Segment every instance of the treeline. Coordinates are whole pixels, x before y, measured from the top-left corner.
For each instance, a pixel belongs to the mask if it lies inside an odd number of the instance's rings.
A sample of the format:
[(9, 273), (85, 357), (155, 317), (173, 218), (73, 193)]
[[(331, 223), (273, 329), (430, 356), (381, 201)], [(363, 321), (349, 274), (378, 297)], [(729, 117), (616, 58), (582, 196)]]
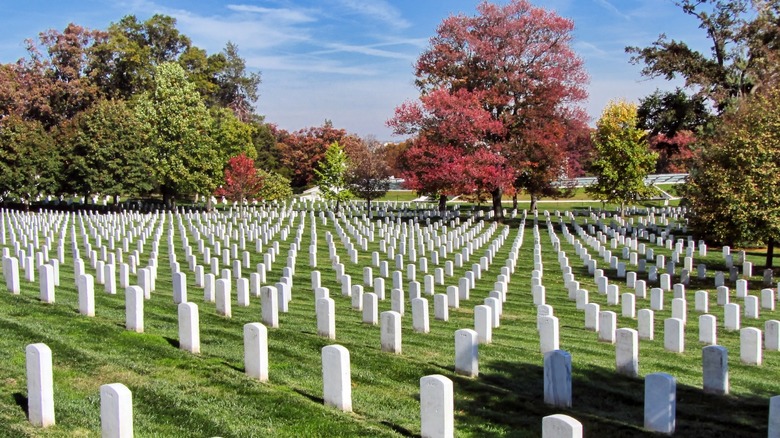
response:
[(255, 110), (261, 78), (259, 73), (249, 72), (234, 43), (228, 42), (222, 52), (210, 54), (193, 44), (189, 38), (177, 30), (175, 18), (158, 14), (142, 22), (132, 14), (102, 30), (91, 30), (71, 23), (63, 31), (51, 30), (41, 33), (37, 40), (27, 40), (27, 56), (14, 63), (0, 64), (0, 194), (1, 200), (28, 203), (42, 196), (81, 196), (142, 197), (161, 195), (167, 206), (200, 195), (209, 199), (224, 182), (224, 170), (229, 159), (242, 154), (254, 161), (262, 180), (259, 199), (283, 198), (312, 185), (313, 168), (322, 157), (328, 145), (337, 141), (354, 150), (366, 150), (366, 141), (329, 124), (288, 132), (267, 123)]

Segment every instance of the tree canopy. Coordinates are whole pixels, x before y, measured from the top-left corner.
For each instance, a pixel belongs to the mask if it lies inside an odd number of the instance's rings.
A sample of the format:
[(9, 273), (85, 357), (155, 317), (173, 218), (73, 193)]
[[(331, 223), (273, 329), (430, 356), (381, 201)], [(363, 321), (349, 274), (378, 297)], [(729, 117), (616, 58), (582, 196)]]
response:
[(734, 102), (776, 81), (780, 72), (780, 0), (753, 1), (749, 0), (680, 0), (675, 2), (684, 13), (696, 19), (711, 44), (709, 53), (693, 50), (687, 43), (668, 38), (664, 33), (648, 47), (627, 47), (626, 52), (633, 54), (632, 62), (644, 65), (642, 72), (645, 76), (672, 79), (679, 76), (685, 80), (685, 85), (701, 96), (709, 100), (721, 112), (725, 110)]
[(335, 201), (335, 212), (338, 213), (340, 204), (352, 198), (346, 178), (347, 172), (349, 165), (349, 160), (343, 148), (338, 142), (333, 142), (326, 150), (324, 158), (314, 170), (322, 197), (326, 200), (331, 201)]
[(410, 182), (409, 187), (422, 192), (441, 194), (485, 191), (491, 194), (496, 215), (502, 216), (501, 194), (514, 188), (519, 175), (531, 168), (541, 169), (535, 157), (553, 157), (554, 166), (544, 166), (549, 172), (537, 172), (538, 178), (555, 179), (565, 167), (562, 141), (569, 120), (585, 120), (585, 113), (576, 105), (587, 96), (584, 88), (587, 78), (582, 61), (571, 49), (572, 22), (544, 9), (533, 7), (527, 0), (513, 0), (504, 6), (483, 2), (478, 5), (476, 16), (455, 15), (445, 19), (430, 42), (430, 46), (419, 58), (415, 67), (416, 83), (421, 93), (419, 102), (407, 102), (396, 109), (395, 117), (388, 122), (396, 133), (417, 135), (416, 143), (409, 148), (405, 161), (413, 170), (404, 175)]
[(623, 101), (615, 101), (607, 105), (598, 121), (593, 140), (595, 151), (595, 156), (590, 169), (597, 178), (597, 182), (586, 188), (587, 192), (607, 202), (616, 202), (620, 204), (622, 213), (624, 204), (640, 199), (651, 194), (653, 189), (645, 185), (644, 179), (654, 168), (657, 155), (649, 150), (645, 132), (637, 126), (637, 105)]
[[(244, 153), (253, 159), (261, 151), (268, 175), (283, 169), (273, 131), (255, 111), (261, 75), (248, 71), (235, 43), (228, 42), (221, 53), (211, 54), (193, 45), (190, 39), (177, 30), (175, 18), (159, 14), (143, 21), (130, 14), (103, 30), (92, 30), (70, 23), (63, 31), (49, 30), (26, 42), (27, 56), (14, 63), (0, 64), (0, 135), (4, 135), (7, 163), (20, 169), (29, 167), (17, 151), (26, 150), (37, 162), (42, 154), (51, 163), (35, 165), (36, 184), (28, 184), (17, 178), (8, 180), (3, 199), (17, 198), (25, 201), (40, 194), (78, 194), (88, 198), (91, 194), (135, 196), (159, 191), (169, 205), (174, 199), (199, 193), (211, 195), (222, 179), (222, 170), (230, 157)], [(273, 176), (275, 183), (282, 184), (287, 180)], [(20, 139), (19, 132), (27, 132), (29, 138)], [(61, 146), (53, 151), (52, 140)], [(274, 193), (287, 193), (281, 188)]]
[(701, 140), (706, 144), (701, 159), (691, 171), (689, 179), (683, 190), (684, 199), (690, 210), (690, 226), (698, 234), (713, 241), (728, 244), (765, 244), (771, 246), (766, 262), (770, 268), (772, 248), (780, 238), (780, 128), (780, 87), (750, 97), (733, 113), (726, 114), (713, 135)]

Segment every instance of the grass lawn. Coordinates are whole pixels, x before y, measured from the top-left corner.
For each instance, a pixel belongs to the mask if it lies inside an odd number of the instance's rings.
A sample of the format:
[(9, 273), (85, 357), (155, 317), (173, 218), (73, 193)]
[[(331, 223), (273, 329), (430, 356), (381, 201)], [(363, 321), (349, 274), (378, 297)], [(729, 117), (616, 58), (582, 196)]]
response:
[[(82, 221), (93, 249), (108, 216), (71, 216), (69, 223), (40, 223), (39, 243), (49, 234), (55, 237), (49, 254), (55, 257), (60, 230), (65, 230), (66, 263), (60, 269), (61, 284), (56, 290), (56, 304), (42, 304), (38, 298), (38, 283), (23, 280), (21, 295), (12, 295), (0, 284), (0, 437), (100, 437), (100, 384), (123, 383), (133, 392), (135, 434), (139, 437), (233, 437), (420, 436), (419, 379), (425, 375), (442, 374), (454, 381), (456, 435), (482, 437), (541, 437), (541, 417), (562, 412), (583, 422), (586, 437), (656, 436), (642, 429), (644, 380), (615, 375), (615, 348), (583, 328), (584, 314), (569, 300), (548, 231), (540, 213), (539, 232), (547, 300), (560, 320), (560, 347), (572, 355), (573, 408), (560, 410), (543, 404), (543, 364), (530, 285), (534, 245), (533, 217), (520, 230), (515, 219), (491, 266), (459, 309), (450, 309), (448, 322), (433, 319), (433, 298), (429, 298), (431, 333), (423, 334), (412, 331), (410, 304), (403, 318), (403, 354), (395, 355), (380, 351), (380, 328), (362, 323), (361, 312), (351, 309), (350, 298), (342, 296), (328, 257), (326, 233), (333, 234), (337, 253), (354, 285), (362, 283), (362, 268), (371, 264), (371, 252), (379, 250), (379, 236), (351, 263), (332, 220), (313, 219), (307, 214), (278, 221), (259, 211), (247, 220), (202, 216), (202, 237), (208, 241), (208, 227), (232, 231), (267, 224), (281, 248), (266, 283), (277, 283), (297, 230), (303, 235), (296, 262), (290, 312), (280, 314), (280, 329), (269, 329), (270, 382), (261, 384), (244, 375), (242, 326), (260, 320), (260, 299), (252, 298), (249, 307), (238, 307), (233, 293), (232, 318), (218, 317), (213, 303), (206, 303), (187, 266), (180, 233), (185, 233), (200, 264), (203, 260), (186, 222), (170, 216), (156, 218), (141, 255), (141, 267), (147, 264), (155, 237), (159, 231), (158, 279), (151, 299), (145, 302), (145, 334), (124, 330), (124, 292), (109, 296), (95, 283), (96, 317), (79, 316), (71, 255), (72, 225), (88, 273), (92, 273), (81, 228)], [(722, 330), (723, 310), (714, 304), (713, 271), (725, 269), (719, 249), (711, 248), (706, 258), (695, 257), (695, 262), (708, 264), (708, 280), (687, 287), (689, 299), (684, 354), (671, 353), (663, 349), (663, 320), (671, 316), (671, 291), (665, 294), (664, 310), (655, 313), (655, 341), (640, 340), (640, 375), (664, 371), (677, 378), (677, 436), (767, 436), (768, 398), (780, 394), (780, 352), (765, 352), (762, 367), (742, 365), (739, 360), (739, 333)], [(467, 378), (454, 374), (454, 330), (473, 327), (473, 307), (487, 298), (516, 238), (523, 235), (500, 326), (493, 333), (493, 344), (479, 346), (479, 378)], [(56, 426), (42, 430), (32, 427), (26, 419), (25, 345), (43, 341), (53, 350)], [(728, 348), (731, 392), (727, 397), (702, 393), (701, 346), (698, 340), (698, 315), (693, 309), (693, 293), (699, 289), (710, 290), (710, 312), (718, 318), (718, 343)], [(351, 355), (353, 414), (322, 406), (321, 348), (335, 343), (345, 346)], [(178, 349), (177, 319), (168, 260), (172, 252), (187, 274), (189, 299), (200, 307), (201, 355), (193, 355)], [(322, 281), (336, 303), (336, 341), (317, 336), (308, 245), (315, 244)], [(602, 308), (620, 313), (620, 307), (608, 306), (581, 262), (563, 236), (556, 220), (554, 226), (576, 278)], [(351, 227), (372, 226), (358, 214), (353, 219), (341, 218), (340, 226), (354, 243)], [(759, 320), (743, 320), (743, 326), (759, 327), (778, 315), (763, 309)], [(467, 265), (484, 255), (490, 243), (499, 237), (504, 225), (499, 225)], [(253, 242), (246, 241), (253, 268), (272, 244), (268, 242), (258, 254)], [(447, 285), (456, 285), (467, 269), (463, 266), (435, 290), (444, 294)], [(122, 236), (143, 229), (140, 215), (127, 222)], [(489, 231), (492, 222), (476, 221), (467, 228), (478, 235)], [(387, 279), (387, 299), (379, 303), (379, 311), (390, 310), (391, 279)], [(761, 268), (751, 280), (751, 295), (760, 290)], [(618, 327), (636, 328), (636, 320), (618, 317)], [(747, 258), (760, 267), (764, 258), (750, 251)], [(667, 259), (672, 252), (644, 241)], [(11, 220), (5, 216), (7, 246), (10, 246)], [(540, 204), (540, 209), (568, 209), (573, 205), (556, 207)], [(649, 301), (637, 299), (637, 309), (649, 307)], [(167, 245), (169, 230), (173, 230), (173, 248)], [(281, 229), (288, 227), (290, 237), (283, 241)], [(101, 241), (105, 246), (114, 234), (104, 234)], [(138, 248), (139, 233), (129, 247)], [(628, 291), (621, 279), (613, 281)]]

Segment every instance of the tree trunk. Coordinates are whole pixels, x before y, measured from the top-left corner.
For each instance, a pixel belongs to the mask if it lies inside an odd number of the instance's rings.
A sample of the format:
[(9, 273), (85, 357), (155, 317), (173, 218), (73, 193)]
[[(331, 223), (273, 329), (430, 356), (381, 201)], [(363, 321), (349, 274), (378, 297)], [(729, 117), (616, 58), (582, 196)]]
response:
[(533, 212), (537, 210), (538, 195), (532, 193), (531, 196), (531, 198), (530, 211)]
[(447, 196), (443, 194), (442, 193), (439, 197), (439, 203), (438, 207), (440, 212), (440, 215), (443, 217), (445, 215), (446, 209)]
[(369, 216), (370, 218), (371, 206), (371, 198), (368, 198), (367, 201), (367, 208)]
[(774, 239), (770, 239), (768, 243), (768, 245), (766, 257), (766, 269), (772, 269), (773, 265), (773, 263)]
[(171, 192), (168, 187), (168, 186), (164, 185), (161, 187), (161, 191), (163, 195), (163, 204), (164, 204), (166, 208), (171, 206)]
[(503, 207), (501, 201), (502, 195), (502, 191), (499, 187), (491, 192), (494, 216), (497, 219), (503, 220)]
[(214, 208), (212, 200), (212, 196), (206, 196), (206, 211), (208, 212), (212, 212)]
[(515, 210), (515, 212), (518, 208), (518, 197), (516, 191), (512, 199), (513, 210)]

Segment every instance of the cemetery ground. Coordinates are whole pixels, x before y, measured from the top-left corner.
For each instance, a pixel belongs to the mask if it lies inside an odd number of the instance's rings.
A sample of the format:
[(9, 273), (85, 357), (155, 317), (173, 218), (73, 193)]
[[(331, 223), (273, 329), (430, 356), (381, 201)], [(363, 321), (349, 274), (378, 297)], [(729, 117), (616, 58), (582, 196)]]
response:
[[(628, 377), (615, 373), (615, 344), (599, 342), (596, 333), (583, 328), (584, 314), (568, 296), (543, 215), (538, 220), (546, 301), (560, 320), (560, 347), (572, 356), (572, 408), (555, 408), (544, 404), (543, 360), (537, 328), (537, 311), (531, 292), (534, 239), (534, 218), (508, 220), (509, 233), (490, 266), (458, 309), (449, 308), (449, 321), (435, 320), (431, 311), (430, 333), (414, 332), (408, 296), (402, 321), (402, 354), (392, 354), (380, 350), (380, 327), (362, 323), (362, 312), (352, 309), (351, 298), (343, 295), (327, 253), (326, 233), (332, 233), (337, 253), (353, 285), (362, 284), (364, 266), (372, 266), (372, 252), (380, 250), (378, 236), (353, 264), (332, 222), (320, 219), (319, 212), (281, 221), (291, 229), (286, 240), (274, 235), (281, 249), (264, 285), (278, 282), (296, 229), (303, 230), (288, 313), (279, 313), (279, 328), (268, 328), (269, 382), (261, 383), (244, 375), (243, 326), (261, 320), (260, 298), (251, 297), (248, 308), (236, 305), (236, 281), (232, 283), (232, 317), (217, 316), (213, 303), (207, 303), (187, 266), (177, 217), (161, 213), (154, 227), (161, 230), (156, 287), (144, 304), (144, 334), (125, 330), (125, 291), (110, 295), (95, 283), (95, 317), (81, 316), (70, 249), (71, 227), (83, 219), (72, 215), (65, 232), (66, 261), (61, 267), (55, 302), (47, 305), (39, 300), (39, 282), (21, 279), (21, 294), (15, 295), (0, 287), (0, 436), (100, 436), (100, 385), (123, 382), (132, 392), (135, 434), (140, 437), (361, 436), (418, 436), (420, 432), (420, 377), (441, 373), (454, 382), (455, 436), (510, 437), (540, 437), (543, 416), (562, 413), (581, 421), (586, 437), (651, 436), (643, 429), (644, 375), (663, 371), (677, 378), (677, 422), (675, 436), (767, 436), (769, 397), (780, 394), (780, 352), (765, 351), (760, 367), (740, 363), (740, 333), (723, 329), (724, 308), (715, 305), (714, 271), (727, 271), (719, 250), (713, 249), (694, 263), (707, 263), (707, 280), (697, 280), (694, 273), (686, 292), (689, 302), (683, 354), (664, 350), (663, 321), (671, 315), (672, 292), (665, 292), (663, 310), (655, 311), (655, 340), (639, 340), (639, 378)], [(515, 273), (511, 277), (499, 327), (493, 329), (492, 343), (479, 345), (479, 375), (473, 379), (454, 373), (454, 331), (474, 327), (474, 306), (484, 303), (523, 226)], [(25, 345), (45, 342), (53, 352), (56, 425), (45, 429), (32, 426), (27, 419)], [(729, 350), (730, 395), (705, 394), (702, 390), (702, 353), (693, 293), (700, 289), (710, 291), (710, 312), (718, 321), (718, 343)], [(177, 310), (172, 298), (173, 283), (166, 240), (172, 223), (175, 256), (187, 275), (188, 298), (199, 306), (201, 353), (194, 355), (179, 349)], [(346, 346), (351, 360), (352, 414), (323, 405), (321, 348), (335, 344)], [(618, 313), (617, 327), (637, 328), (637, 320), (621, 316), (620, 305), (610, 306), (562, 233), (554, 212), (551, 223), (581, 287), (590, 291), (590, 300)], [(311, 274), (316, 269), (335, 304), (335, 341), (318, 335)], [(487, 243), (434, 289), (439, 294), (458, 282), (486, 250)], [(743, 318), (742, 325), (763, 329), (765, 321), (778, 318), (774, 311), (762, 310), (758, 319)], [(245, 277), (261, 262), (270, 242), (259, 252), (247, 241), (251, 262)], [(316, 224), (317, 268), (310, 267), (308, 249)], [(87, 257), (82, 234), (76, 225), (77, 240), (88, 273), (96, 274)], [(387, 299), (379, 301), (379, 312), (390, 310), (391, 275), (386, 277)], [(339, 223), (370, 224), (356, 209), (352, 218), (345, 214)], [(614, 270), (604, 269), (612, 284), (619, 284), (621, 294), (629, 290)], [(475, 218), (468, 228), (488, 232), (493, 222)], [(147, 240), (138, 266), (146, 266), (151, 250), (151, 238)], [(760, 274), (750, 278), (750, 295), (762, 289)], [(672, 251), (643, 240), (657, 254), (670, 257)], [(406, 261), (401, 269), (405, 293), (409, 294)], [(488, 244), (501, 235), (503, 224), (489, 234)], [(636, 310), (649, 307), (649, 299), (637, 299)], [(747, 256), (761, 267), (762, 256)], [(390, 261), (391, 272), (397, 269), (384, 252), (380, 259)], [(11, 221), (4, 215), (8, 235)], [(451, 260), (456, 250), (440, 261)], [(436, 267), (429, 258), (429, 273)], [(376, 226), (387, 222), (374, 218)]]

